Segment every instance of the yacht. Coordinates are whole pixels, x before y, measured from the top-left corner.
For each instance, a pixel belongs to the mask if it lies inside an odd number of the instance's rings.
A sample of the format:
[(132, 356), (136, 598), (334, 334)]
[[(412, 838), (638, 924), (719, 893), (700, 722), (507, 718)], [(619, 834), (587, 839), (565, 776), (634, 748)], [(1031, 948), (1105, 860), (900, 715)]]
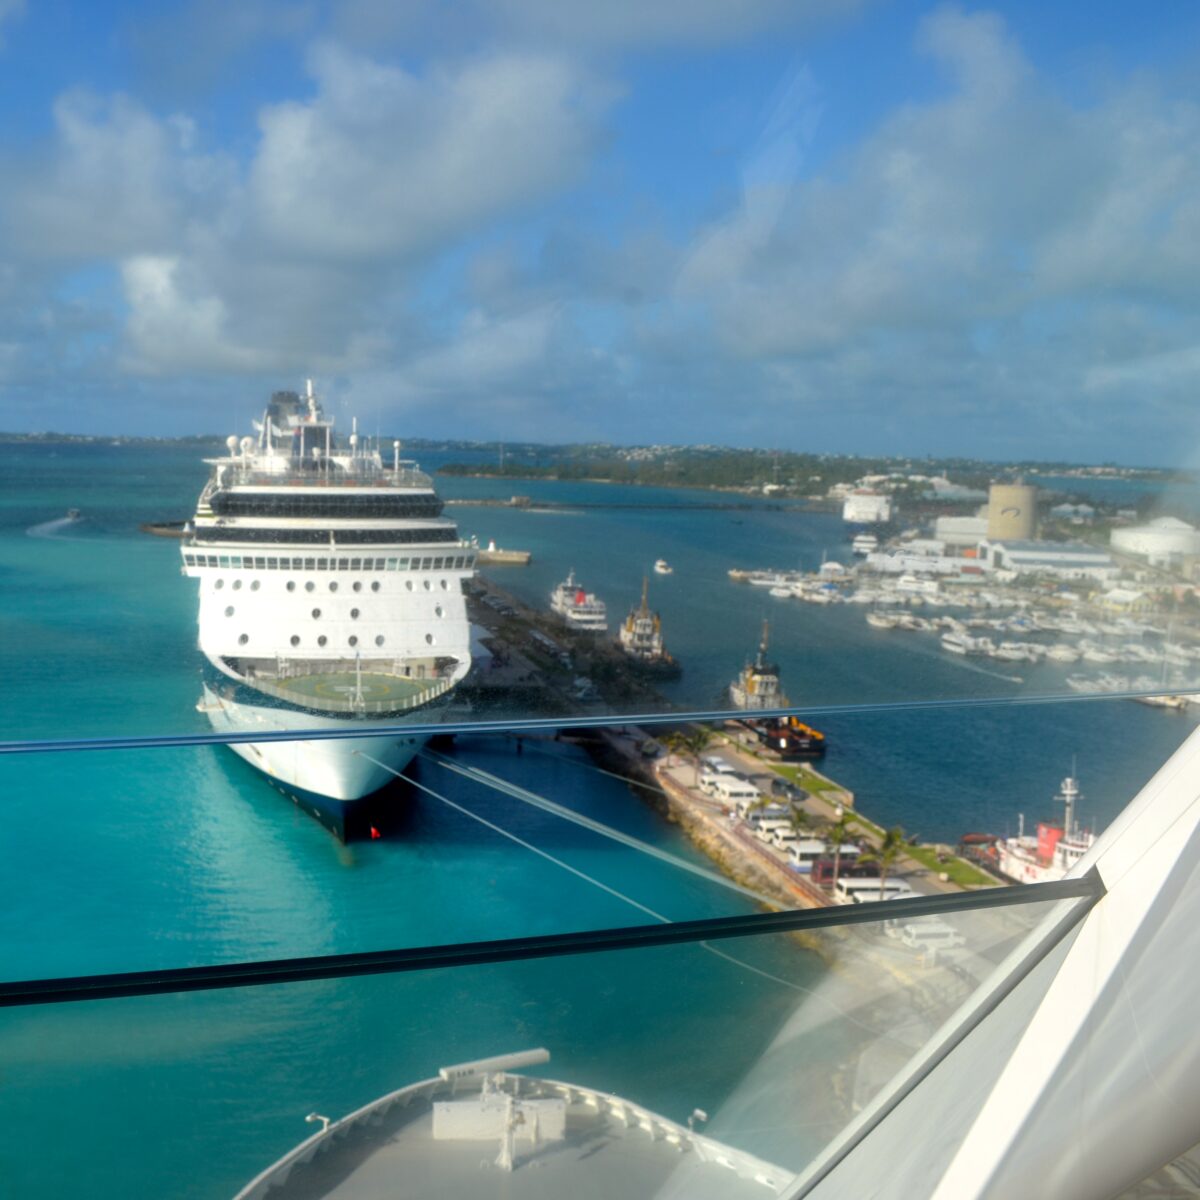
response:
[(474, 552), (445, 517), (431, 479), (401, 455), (397, 441), (389, 464), (353, 432), (342, 447), (309, 381), (306, 394), (276, 392), (256, 427), (257, 437), (227, 438), (227, 456), (206, 460), (212, 471), (181, 543), (183, 573), (199, 583), (199, 648), (204, 657), (201, 709), (218, 733), (325, 731), (378, 723), (389, 731), (364, 738), (232, 743), (232, 749), (342, 839), (354, 804), (392, 781), (424, 743), (419, 726), (437, 718), (471, 665), (470, 639), (463, 584), (473, 574)]
[(787, 707), (788, 701), (780, 686), (779, 667), (767, 659), (769, 632), (769, 623), (764, 619), (759, 649), (755, 659), (746, 665), (736, 679), (730, 684), (729, 695), (732, 705), (739, 710), (754, 710)]
[(996, 846), (997, 855), (996, 866), (1001, 873), (1017, 883), (1044, 883), (1064, 878), (1086, 854), (1095, 841), (1095, 834), (1079, 827), (1076, 822), (1076, 806), (1081, 797), (1076, 779), (1073, 774), (1062, 781), (1060, 792), (1053, 798), (1064, 805), (1064, 814), (1061, 823), (1054, 821), (1039, 822), (1036, 836), (1025, 836), (1023, 826), (1017, 837), (1001, 839)]
[(577, 582), (572, 568), (566, 580), (553, 589), (550, 597), (552, 610), (563, 618), (569, 627), (577, 631), (606, 633), (608, 628), (606, 604), (594, 594), (586, 592)]
[(618, 645), (637, 667), (663, 677), (672, 677), (681, 673), (679, 665), (664, 647), (660, 615), (648, 607), (648, 579), (644, 578), (640, 605), (631, 610), (618, 631)]
[(879, 546), (879, 538), (873, 533), (860, 533), (853, 538), (852, 545), (852, 551), (855, 555), (866, 556), (876, 552)]

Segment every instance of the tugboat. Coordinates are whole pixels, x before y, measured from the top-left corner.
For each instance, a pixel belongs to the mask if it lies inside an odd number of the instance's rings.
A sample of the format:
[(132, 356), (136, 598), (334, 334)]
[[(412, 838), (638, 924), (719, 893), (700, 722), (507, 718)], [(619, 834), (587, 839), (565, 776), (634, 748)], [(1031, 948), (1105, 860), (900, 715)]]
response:
[(648, 579), (644, 577), (640, 605), (631, 610), (619, 629), (617, 645), (638, 669), (661, 678), (674, 678), (681, 674), (681, 668), (677, 661), (667, 652), (663, 644), (660, 615), (649, 608), (647, 599)]
[(756, 710), (787, 707), (788, 701), (780, 686), (778, 666), (767, 659), (769, 635), (769, 623), (764, 619), (762, 635), (757, 655), (753, 661), (745, 666), (740, 674), (729, 686), (729, 697), (733, 707), (743, 710)]

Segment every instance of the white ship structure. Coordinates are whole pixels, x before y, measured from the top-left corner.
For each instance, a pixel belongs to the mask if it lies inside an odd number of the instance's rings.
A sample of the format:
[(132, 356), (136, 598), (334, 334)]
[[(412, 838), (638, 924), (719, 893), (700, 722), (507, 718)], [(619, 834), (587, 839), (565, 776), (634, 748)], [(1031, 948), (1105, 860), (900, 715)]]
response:
[(680, 673), (679, 665), (664, 645), (661, 616), (648, 605), (648, 579), (644, 577), (640, 606), (631, 609), (618, 631), (618, 646), (635, 665), (660, 676), (674, 676)]
[(1076, 820), (1076, 807), (1081, 796), (1076, 778), (1072, 775), (1064, 779), (1055, 800), (1064, 805), (1063, 823), (1039, 822), (1035, 836), (1020, 834), (1016, 837), (1001, 839), (996, 846), (996, 865), (1001, 873), (1018, 883), (1042, 883), (1064, 878), (1091, 848), (1095, 840), (1095, 834), (1079, 827)]
[(577, 582), (572, 568), (565, 581), (556, 586), (550, 597), (552, 610), (564, 619), (569, 627), (577, 631), (607, 633), (607, 605), (593, 593), (586, 592)]
[(228, 455), (206, 461), (213, 470), (182, 543), (183, 571), (199, 583), (199, 645), (205, 660), (202, 708), (216, 731), (231, 733), (330, 730), (371, 725), (412, 727), (412, 734), (232, 744), (232, 749), (343, 839), (353, 804), (389, 783), (425, 742), (419, 726), (435, 720), (470, 667), (470, 638), (463, 585), (473, 572), (475, 552), (446, 517), (431, 480), (393, 444), (389, 462), (352, 433), (342, 447), (309, 382), (306, 396), (281, 391), (273, 396), (254, 437), (227, 438)]
[(742, 710), (756, 710), (786, 707), (789, 701), (781, 689), (778, 666), (770, 661), (767, 656), (769, 640), (769, 623), (764, 620), (761, 640), (755, 659), (746, 665), (729, 687), (729, 698), (733, 707)]

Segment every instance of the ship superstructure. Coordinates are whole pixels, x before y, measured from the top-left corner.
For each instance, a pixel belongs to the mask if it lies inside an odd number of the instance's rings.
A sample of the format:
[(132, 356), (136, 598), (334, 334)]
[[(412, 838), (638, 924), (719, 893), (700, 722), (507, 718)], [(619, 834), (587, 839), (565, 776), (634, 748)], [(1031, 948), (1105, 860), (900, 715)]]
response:
[(769, 623), (764, 619), (759, 647), (755, 659), (746, 665), (729, 687), (729, 698), (734, 707), (741, 710), (773, 709), (787, 706), (788, 700), (781, 687), (778, 666), (770, 661), (767, 655), (769, 640)]
[(659, 675), (676, 675), (681, 672), (678, 663), (666, 650), (663, 642), (662, 623), (660, 614), (650, 609), (648, 601), (648, 579), (644, 577), (640, 604), (629, 612), (618, 631), (618, 645), (636, 666)]
[(277, 392), (256, 427), (258, 437), (227, 438), (228, 455), (206, 461), (213, 470), (182, 543), (183, 572), (199, 582), (199, 644), (206, 660), (202, 707), (216, 730), (233, 732), (339, 728), (349, 723), (412, 724), (413, 735), (233, 744), (233, 749), (342, 837), (351, 804), (387, 784), (423, 744), (418, 726), (436, 717), (470, 667), (470, 637), (462, 584), (473, 572), (474, 552), (446, 517), (431, 480), (393, 444), (388, 461), (353, 432), (342, 447), (309, 382), (306, 395)]
[(587, 592), (575, 579), (574, 571), (570, 570), (566, 580), (556, 586), (550, 596), (552, 610), (563, 618), (569, 627), (577, 631), (606, 633), (608, 629), (606, 604), (593, 593)]

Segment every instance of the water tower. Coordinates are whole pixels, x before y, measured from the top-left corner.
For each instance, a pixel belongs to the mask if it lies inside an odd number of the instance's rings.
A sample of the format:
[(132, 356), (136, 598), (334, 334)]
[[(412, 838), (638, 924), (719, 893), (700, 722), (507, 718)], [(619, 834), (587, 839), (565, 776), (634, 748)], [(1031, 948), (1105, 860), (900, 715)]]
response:
[(987, 514), (987, 536), (990, 541), (1012, 541), (1033, 539), (1035, 535), (1036, 517), (1037, 487), (1019, 482), (1013, 483), (994, 483), (990, 486)]

